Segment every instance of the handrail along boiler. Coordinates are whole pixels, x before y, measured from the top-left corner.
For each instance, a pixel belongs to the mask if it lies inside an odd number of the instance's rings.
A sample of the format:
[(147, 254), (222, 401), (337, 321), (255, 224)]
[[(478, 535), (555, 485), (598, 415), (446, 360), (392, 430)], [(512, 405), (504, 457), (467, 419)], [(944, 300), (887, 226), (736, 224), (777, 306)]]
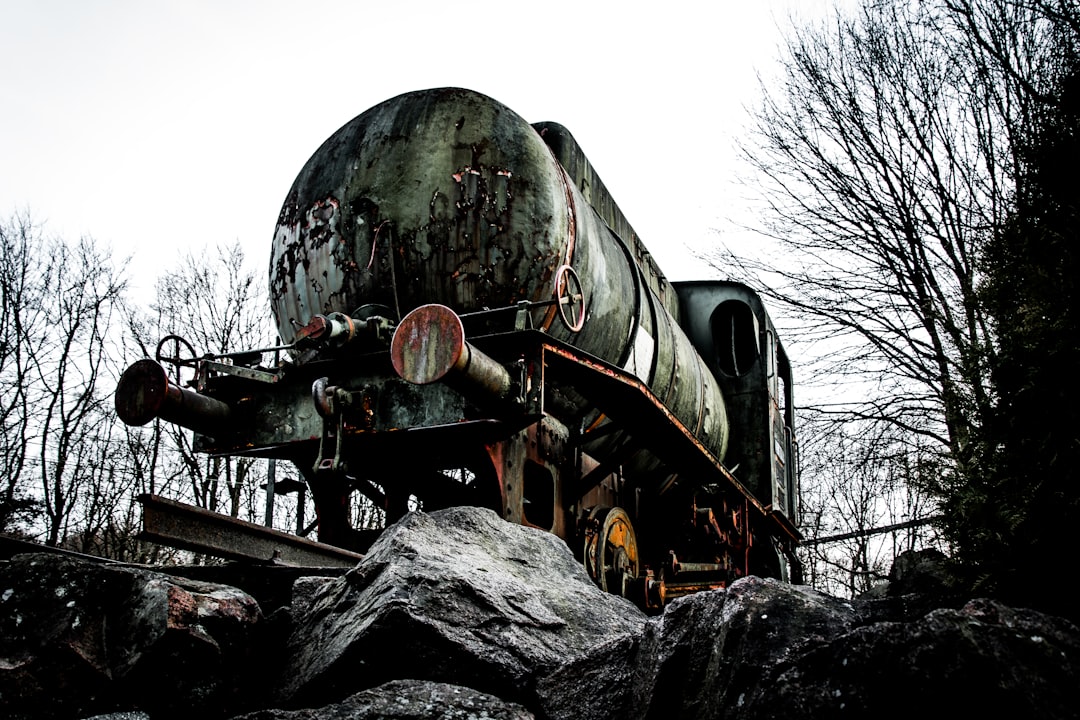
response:
[(362, 550), (373, 538), (350, 524), (350, 500), (357, 492), (384, 509), (387, 524), (417, 505), (426, 510), (461, 504), (488, 506), (509, 521), (544, 528), (568, 541), (599, 586), (653, 608), (678, 595), (724, 584), (749, 573), (782, 577), (797, 570), (797, 479), (790, 364), (758, 295), (738, 282), (671, 283), (666, 280), (570, 134), (556, 123), (531, 124), (489, 97), (456, 88), (402, 94), (359, 115), (324, 142), (301, 171), (281, 208), (269, 267), (272, 309), (287, 358), (265, 367), (261, 355), (198, 358), (193, 387), (181, 387), (157, 361), (141, 360), (126, 371), (115, 396), (119, 415), (133, 425), (160, 417), (195, 430), (195, 448), (210, 454), (259, 456), (293, 461), (316, 501), (320, 541)]

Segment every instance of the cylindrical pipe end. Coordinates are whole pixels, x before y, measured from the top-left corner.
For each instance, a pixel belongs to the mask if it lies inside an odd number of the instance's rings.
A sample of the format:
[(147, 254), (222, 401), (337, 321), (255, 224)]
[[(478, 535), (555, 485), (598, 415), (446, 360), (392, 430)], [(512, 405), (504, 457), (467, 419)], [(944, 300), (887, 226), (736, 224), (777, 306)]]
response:
[(391, 360), (395, 370), (400, 377), (414, 384), (428, 384), (441, 380), (458, 365), (468, 358), (462, 323), (459, 317), (449, 308), (436, 304), (429, 304), (417, 308), (404, 317), (394, 332), (391, 344)]
[(166, 371), (158, 362), (150, 359), (143, 359), (134, 363), (125, 370), (120, 379), (114, 397), (114, 403), (117, 414), (124, 423), (133, 426), (143, 426), (159, 416), (166, 400), (170, 385)]
[(510, 393), (512, 386), (511, 376), (506, 368), (465, 341), (464, 331), (461, 320), (451, 309), (441, 305), (432, 304), (419, 307), (406, 315), (396, 329), (391, 344), (391, 361), (399, 376), (413, 384), (426, 384), (443, 380), (463, 393), (478, 399), (502, 399)]
[(157, 362), (150, 359), (142, 359), (130, 366), (122, 375), (114, 397), (114, 404), (118, 415), (127, 425), (138, 426), (145, 425), (156, 417), (203, 434), (212, 435), (227, 427), (231, 412), (230, 406), (221, 401), (178, 386), (170, 382), (166, 370)]

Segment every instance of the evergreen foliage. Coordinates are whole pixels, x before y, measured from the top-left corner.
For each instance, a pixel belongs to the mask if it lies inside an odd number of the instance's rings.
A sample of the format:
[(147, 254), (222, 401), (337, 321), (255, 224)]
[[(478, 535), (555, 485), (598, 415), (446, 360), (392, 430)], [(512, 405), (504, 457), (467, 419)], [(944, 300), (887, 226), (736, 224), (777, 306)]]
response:
[[(780, 308), (790, 352), (802, 361), (804, 467), (817, 472), (803, 487), (823, 486), (817, 498), (860, 496), (865, 469), (906, 468), (901, 474), (919, 502), (895, 502), (896, 492), (861, 503), (870, 509), (897, 504), (903, 513), (922, 517), (924, 492), (940, 506), (941, 528), (966, 590), (1077, 617), (1066, 601), (1064, 554), (1080, 516), (1076, 465), (1080, 455), (1080, 397), (1071, 373), (1080, 365), (1075, 297), (1080, 153), (1080, 7), (1076, 0), (864, 0), (823, 25), (798, 27), (787, 44), (779, 79), (766, 85), (746, 155), (766, 203), (757, 229), (781, 251), (743, 258), (721, 251), (718, 266), (737, 267)], [(819, 507), (816, 528), (820, 539), (845, 522), (854, 533), (873, 531), (849, 507), (823, 519)], [(859, 564), (827, 544), (823, 561), (845, 566), (854, 578)], [(850, 439), (850, 452), (833, 441), (809, 442), (806, 428), (822, 437)], [(888, 436), (886, 464), (874, 438)]]
[(1018, 188), (1015, 215), (986, 248), (983, 296), (993, 320), (999, 350), (991, 372), (998, 399), (995, 423), (990, 432), (985, 472), (973, 475), (946, 501), (961, 568), (976, 587), (1018, 604), (1031, 605), (1075, 617), (1079, 614), (1065, 591), (1066, 551), (1075, 541), (1075, 528), (1080, 526), (1080, 392), (1074, 374), (1080, 366), (1080, 331), (1077, 314), (1078, 249), (1080, 245), (1080, 192), (1075, 175), (1080, 164), (1080, 47), (1065, 45), (1061, 50), (1067, 66), (1053, 94), (1045, 100), (1023, 154), (1024, 164)]

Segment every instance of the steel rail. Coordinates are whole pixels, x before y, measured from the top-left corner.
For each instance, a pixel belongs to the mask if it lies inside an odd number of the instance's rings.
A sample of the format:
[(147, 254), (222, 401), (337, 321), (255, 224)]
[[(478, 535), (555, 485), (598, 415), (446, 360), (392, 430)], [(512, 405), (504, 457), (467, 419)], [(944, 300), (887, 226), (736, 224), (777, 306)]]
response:
[(811, 546), (829, 543), (881, 534), (938, 523), (944, 519), (942, 515), (929, 516), (931, 517), (920, 518), (880, 527), (854, 531), (828, 536), (807, 539), (800, 543), (804, 546)]
[(262, 526), (154, 495), (143, 494), (137, 498), (143, 507), (143, 529), (139, 538), (169, 546), (233, 560), (250, 561), (305, 567), (354, 567), (364, 556), (360, 554)]

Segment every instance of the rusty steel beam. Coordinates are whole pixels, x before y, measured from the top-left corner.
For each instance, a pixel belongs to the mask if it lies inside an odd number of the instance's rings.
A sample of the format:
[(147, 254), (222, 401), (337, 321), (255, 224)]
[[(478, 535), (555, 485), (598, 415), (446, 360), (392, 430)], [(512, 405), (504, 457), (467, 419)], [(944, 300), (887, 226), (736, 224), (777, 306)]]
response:
[(810, 546), (829, 543), (881, 534), (938, 523), (944, 519), (940, 514), (923, 518), (915, 519), (880, 527), (854, 531), (840, 534), (808, 539), (801, 542), (802, 546)]
[(270, 562), (307, 567), (353, 567), (362, 559), (362, 555), (329, 545), (320, 543), (158, 496), (143, 494), (138, 499), (143, 507), (143, 530), (139, 538), (166, 545), (234, 560)]

